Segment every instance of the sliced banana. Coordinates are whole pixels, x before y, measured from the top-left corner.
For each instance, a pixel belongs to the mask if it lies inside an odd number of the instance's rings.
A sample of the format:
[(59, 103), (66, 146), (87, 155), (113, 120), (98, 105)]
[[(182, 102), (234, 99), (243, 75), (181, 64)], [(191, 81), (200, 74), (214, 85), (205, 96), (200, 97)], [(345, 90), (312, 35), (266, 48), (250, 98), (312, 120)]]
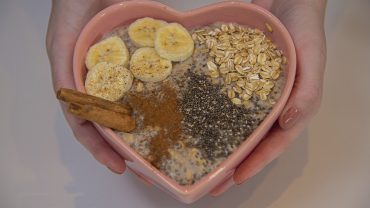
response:
[(154, 47), (154, 39), (156, 31), (161, 27), (167, 25), (167, 22), (160, 20), (153, 19), (153, 18), (146, 17), (137, 20), (131, 24), (130, 25), (128, 29), (128, 33), (130, 38), (134, 44), (140, 47), (146, 47), (144, 46)]
[(171, 74), (172, 68), (172, 62), (169, 60), (160, 57), (154, 48), (144, 47), (145, 48), (140, 48), (135, 51), (131, 58), (130, 63), (130, 69), (135, 78), (145, 82), (156, 82), (161, 81), (167, 78)]
[(133, 80), (133, 76), (131, 72), (127, 69), (121, 65), (115, 65), (111, 63), (101, 62), (96, 65), (90, 70), (88, 71), (87, 76), (85, 82), (85, 87), (87, 94), (93, 95), (98, 97), (112, 101), (116, 101), (123, 97), (124, 93), (130, 90)]
[(86, 66), (89, 70), (91, 69), (97, 64), (101, 62), (105, 62), (110, 63), (116, 65), (121, 65), (125, 66), (128, 64), (129, 60), (129, 53), (127, 48), (125, 44), (122, 40), (122, 39), (117, 36), (113, 36), (103, 40), (90, 47), (87, 53), (86, 60), (85, 62)]
[(158, 29), (156, 33), (154, 44), (157, 51), (159, 55), (163, 58), (168, 59), (172, 61), (181, 61), (185, 60), (191, 56), (193, 52), (194, 48), (194, 42), (192, 38), (185, 27), (177, 23), (171, 23)]

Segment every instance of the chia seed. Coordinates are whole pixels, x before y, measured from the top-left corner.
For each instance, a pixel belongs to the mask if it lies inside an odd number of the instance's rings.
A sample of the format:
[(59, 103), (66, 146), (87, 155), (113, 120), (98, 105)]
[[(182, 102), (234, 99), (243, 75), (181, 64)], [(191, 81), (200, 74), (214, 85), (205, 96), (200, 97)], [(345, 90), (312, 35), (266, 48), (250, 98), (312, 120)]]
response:
[[(277, 101), (280, 96), (285, 79), (284, 73), (277, 81), (267, 101), (260, 100), (258, 96), (252, 95), (248, 106), (238, 106), (232, 103), (224, 91), (220, 89), (224, 81), (211, 83), (208, 79), (208, 70), (207, 63), (210, 57), (205, 45), (196, 40), (193, 56), (183, 62), (174, 62), (171, 74), (167, 79), (157, 83), (144, 82), (141, 97), (146, 98), (155, 94), (160, 102), (169, 98), (160, 93), (163, 85), (172, 86), (175, 91), (178, 104), (177, 109), (183, 115), (181, 121), (177, 121), (183, 134), (175, 136), (167, 128), (159, 128), (157, 120), (150, 129), (144, 126), (145, 115), (137, 112), (138, 105), (133, 105), (134, 111), (133, 115), (137, 123), (137, 129), (131, 133), (133, 137), (125, 137), (125, 133), (118, 133), (124, 141), (162, 172), (176, 181), (181, 185), (191, 185), (213, 170), (231, 154), (254, 130), (272, 109), (272, 105), (269, 101)], [(138, 47), (133, 44), (128, 34), (128, 26), (123, 26), (115, 29), (103, 37), (117, 35), (124, 41), (131, 55)], [(170, 143), (166, 148), (171, 154), (161, 154), (157, 163), (153, 163), (152, 153), (157, 153), (159, 148), (152, 148), (154, 141), (165, 140), (171, 137), (177, 137), (176, 141)], [(202, 28), (208, 30), (217, 27), (218, 22), (212, 26)], [(136, 87), (132, 87), (131, 92), (137, 96)], [(164, 136), (158, 137), (161, 129)], [(169, 123), (177, 123), (172, 119)], [(121, 101), (126, 102), (127, 96)], [(164, 113), (156, 117), (161, 118)]]
[(184, 132), (198, 139), (199, 141), (195, 146), (202, 150), (208, 160), (214, 160), (215, 158), (226, 157), (257, 127), (260, 122), (260, 119), (255, 119), (252, 111), (245, 108), (234, 105), (226, 96), (220, 93), (221, 87), (218, 85), (214, 85), (208, 81), (206, 77), (195, 73), (190, 70), (187, 74), (187, 87), (184, 92), (183, 97), (180, 101), (180, 110), (183, 115), (183, 124)]

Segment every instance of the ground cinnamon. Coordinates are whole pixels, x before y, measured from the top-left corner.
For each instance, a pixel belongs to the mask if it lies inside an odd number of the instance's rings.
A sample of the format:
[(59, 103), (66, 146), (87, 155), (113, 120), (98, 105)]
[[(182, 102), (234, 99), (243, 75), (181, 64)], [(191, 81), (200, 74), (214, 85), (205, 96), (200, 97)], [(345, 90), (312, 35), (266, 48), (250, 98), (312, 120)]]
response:
[(138, 114), (144, 117), (143, 123), (143, 127), (159, 127), (159, 133), (151, 140), (150, 147), (150, 154), (147, 159), (151, 161), (153, 165), (158, 166), (159, 161), (167, 155), (169, 147), (177, 141), (178, 141), (182, 132), (181, 125), (182, 115), (178, 108), (177, 95), (176, 91), (171, 87), (167, 85), (163, 85), (158, 93), (150, 93), (147, 95), (135, 93), (128, 96), (127, 100), (129, 103), (135, 110)]

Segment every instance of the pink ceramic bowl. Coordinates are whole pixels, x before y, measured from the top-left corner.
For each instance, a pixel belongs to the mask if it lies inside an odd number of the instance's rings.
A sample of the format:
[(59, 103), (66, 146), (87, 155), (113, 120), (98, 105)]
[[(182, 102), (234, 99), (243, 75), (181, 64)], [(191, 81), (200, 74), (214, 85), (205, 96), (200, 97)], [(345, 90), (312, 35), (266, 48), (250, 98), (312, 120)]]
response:
[[(127, 1), (109, 7), (97, 14), (85, 27), (81, 33), (76, 44), (74, 52), (73, 67), (74, 77), (76, 86), (79, 91), (85, 92), (84, 83), (86, 71), (84, 62), (86, 53), (89, 47), (101, 39), (103, 35), (118, 26), (129, 24), (138, 18), (147, 17), (162, 19), (169, 22), (176, 22), (180, 23), (189, 29), (197, 26), (206, 25), (219, 21), (228, 22), (234, 22), (262, 30), (271, 38), (284, 53), (288, 60), (288, 64), (285, 68), (284, 74), (288, 77), (282, 95), (268, 116), (252, 134), (238, 148), (233, 154), (228, 157), (220, 166), (193, 185), (189, 186), (181, 186), (158, 170), (145, 160), (137, 153), (122, 141), (112, 130), (99, 125), (95, 125), (98, 130), (113, 147), (118, 152), (127, 160), (127, 165), (138, 176), (148, 182), (155, 185), (180, 201), (187, 203), (193, 202), (215, 189), (219, 191), (225, 190), (233, 184), (232, 175), (235, 169), (260, 141), (269, 130), (280, 114), (289, 96), (294, 82), (296, 67), (296, 56), (293, 42), (287, 30), (277, 18), (267, 11), (253, 4), (229, 1), (210, 5), (202, 8), (186, 12), (180, 12), (159, 3), (150, 1)], [(266, 31), (265, 23), (271, 24), (273, 30), (272, 34)]]

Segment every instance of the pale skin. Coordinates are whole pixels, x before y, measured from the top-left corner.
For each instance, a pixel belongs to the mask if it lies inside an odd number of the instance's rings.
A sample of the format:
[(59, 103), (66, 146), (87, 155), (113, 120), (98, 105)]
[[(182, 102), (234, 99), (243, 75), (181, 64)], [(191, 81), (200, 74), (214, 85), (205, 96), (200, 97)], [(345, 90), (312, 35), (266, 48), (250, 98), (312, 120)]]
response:
[[(296, 47), (298, 64), (295, 84), (291, 95), (280, 117), (271, 130), (249, 156), (239, 165), (233, 176), (235, 183), (240, 184), (251, 178), (282, 153), (295, 140), (308, 124), (311, 118), (317, 113), (321, 101), (326, 58), (326, 48), (324, 28), (324, 21), (326, 0), (256, 0), (252, 2), (265, 8), (277, 16), (284, 24), (291, 34)], [(73, 47), (82, 28), (97, 12), (112, 4), (121, 1), (113, 0), (54, 0), (50, 17), (46, 41), (46, 46), (52, 70), (53, 85), (55, 90), (62, 87), (69, 88), (75, 88), (72, 72), (72, 63)], [(62, 103), (64, 115), (76, 138), (94, 157), (98, 161), (117, 174), (122, 174), (126, 168), (124, 159), (107, 143), (90, 122), (79, 119), (67, 113)], [(218, 195), (221, 191), (213, 190), (212, 195)]]

